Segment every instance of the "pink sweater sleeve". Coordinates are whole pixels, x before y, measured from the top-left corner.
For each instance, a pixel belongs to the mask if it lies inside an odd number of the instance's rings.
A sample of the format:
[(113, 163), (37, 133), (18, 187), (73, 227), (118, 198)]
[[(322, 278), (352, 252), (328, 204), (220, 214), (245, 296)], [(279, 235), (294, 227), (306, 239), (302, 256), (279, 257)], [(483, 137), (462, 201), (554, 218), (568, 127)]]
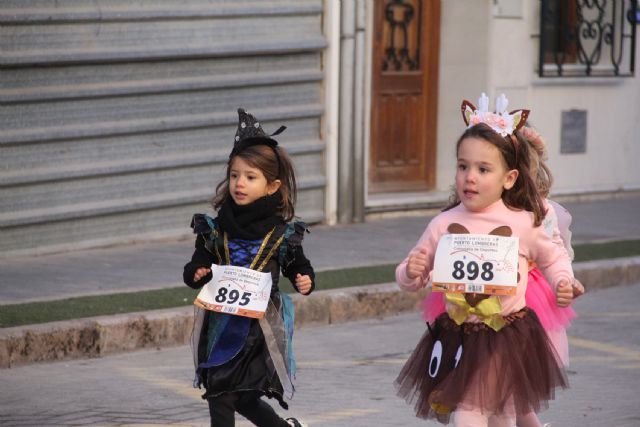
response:
[(566, 249), (572, 261), (574, 257), (574, 252), (571, 244), (571, 240), (572, 234), (570, 230), (570, 226), (572, 221), (572, 217), (568, 210), (561, 205), (554, 201), (548, 200), (549, 205), (553, 208), (556, 215), (558, 228), (562, 242)]
[[(440, 234), (437, 229), (437, 221), (432, 220), (413, 249), (409, 253), (407, 256), (396, 268), (395, 274), (397, 282), (402, 289), (408, 291), (415, 291), (426, 286), (428, 282), (431, 271), (433, 267), (433, 262)], [(407, 276), (406, 269), (409, 257), (413, 254), (418, 252), (423, 249), (429, 261), (422, 276), (411, 279)]]
[(536, 227), (532, 233), (530, 245), (531, 254), (531, 259), (533, 259), (544, 274), (551, 285), (556, 289), (560, 281), (565, 280), (571, 283), (573, 279), (573, 271), (571, 265), (571, 260), (564, 246), (554, 241), (551, 237), (546, 234), (543, 227)]
[(558, 245), (564, 247), (564, 243), (562, 239), (561, 231), (559, 229), (558, 217), (553, 205), (545, 201), (545, 207), (547, 211), (544, 219), (542, 225), (544, 228), (547, 235), (551, 237), (553, 242)]

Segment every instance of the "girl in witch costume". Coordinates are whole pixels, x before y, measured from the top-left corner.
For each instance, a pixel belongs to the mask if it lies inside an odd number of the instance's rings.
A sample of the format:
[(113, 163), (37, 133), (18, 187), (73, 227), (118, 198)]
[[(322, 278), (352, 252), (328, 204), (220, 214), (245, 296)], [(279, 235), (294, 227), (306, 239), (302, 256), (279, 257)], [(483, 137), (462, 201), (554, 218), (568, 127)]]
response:
[(426, 418), (431, 417), (447, 424), (452, 414), (455, 426), (514, 426), (516, 415), (537, 412), (553, 397), (555, 388), (567, 386), (566, 377), (553, 347), (534, 312), (525, 306), (528, 260), (534, 260), (555, 289), (570, 285), (573, 281), (571, 262), (565, 249), (553, 241), (540, 226), (545, 216), (544, 203), (531, 177), (529, 147), (519, 131), (528, 116), (528, 110), (506, 111), (507, 101), (503, 94), (498, 100), (496, 113), (488, 112), (488, 100), (483, 93), (478, 110), (466, 100), (462, 105), (463, 118), (469, 126), (456, 143), (457, 165), (454, 200), (444, 211), (433, 219), (414, 248), (396, 270), (396, 279), (403, 290), (417, 290), (429, 283), (437, 245), (442, 235), (470, 233), (518, 237), (518, 282), (513, 296), (445, 293), (446, 311), (432, 323), (396, 379), (399, 394), (409, 402), (415, 401), (416, 416)]
[[(197, 236), (192, 260), (184, 266), (184, 282), (194, 289), (200, 288), (212, 280), (212, 264), (238, 266), (270, 274), (272, 284), (265, 314), (260, 319), (214, 311), (197, 309), (192, 342), (196, 372), (195, 386), (203, 385), (206, 390), (203, 396), (208, 402), (212, 427), (235, 426), (234, 415), (236, 411), (256, 425), (266, 427), (300, 427), (306, 425), (295, 418), (282, 419), (261, 397), (274, 398), (287, 410), (284, 396), (292, 397), (294, 389), (292, 381), (295, 373), (295, 362), (292, 355), (293, 305), (290, 297), (280, 292), (278, 286), (280, 271), (290, 280), (299, 293), (307, 295), (314, 290), (314, 271), (302, 248), (303, 236), (308, 227), (302, 222), (289, 222), (294, 216), (296, 185), (292, 164), (287, 154), (270, 135), (266, 135), (256, 118), (239, 108), (239, 124), (224, 180), (218, 184), (213, 204), (218, 213), (216, 219), (199, 213), (193, 216), (192, 227)], [(218, 288), (220, 300), (233, 295), (225, 289)], [(283, 131), (283, 126), (274, 135)]]

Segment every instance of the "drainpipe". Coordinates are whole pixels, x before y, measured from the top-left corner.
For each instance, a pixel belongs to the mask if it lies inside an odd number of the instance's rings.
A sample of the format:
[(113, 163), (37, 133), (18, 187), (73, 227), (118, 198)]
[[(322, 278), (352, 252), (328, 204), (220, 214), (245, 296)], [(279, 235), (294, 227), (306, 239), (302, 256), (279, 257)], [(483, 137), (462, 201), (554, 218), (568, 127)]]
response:
[(365, 5), (365, 0), (343, 0), (341, 4), (340, 80), (338, 169), (339, 173), (338, 194), (338, 219), (340, 223), (360, 222), (364, 220), (364, 148), (363, 135), (364, 111), (363, 106), (364, 93)]
[(350, 223), (353, 217), (352, 190), (353, 171), (352, 164), (353, 118), (353, 93), (355, 37), (354, 0), (343, 0), (341, 4), (341, 39), (340, 46), (341, 58), (340, 62), (339, 121), (338, 174), (339, 183), (338, 188), (338, 222), (343, 223)]
[(365, 57), (366, 50), (365, 35), (366, 15), (365, 0), (356, 0), (356, 13), (355, 22), (356, 26), (355, 41), (355, 61), (354, 110), (355, 108), (354, 119), (353, 166), (353, 222), (363, 222), (365, 218), (365, 141), (364, 137), (365, 133), (365, 113), (367, 110), (364, 105), (365, 97)]
[(324, 53), (323, 62), (325, 69), (325, 87), (324, 100), (325, 104), (324, 133), (327, 143), (325, 152), (326, 182), (325, 205), (325, 220), (327, 225), (335, 225), (338, 220), (338, 192), (339, 178), (338, 163), (339, 155), (338, 151), (339, 139), (340, 61), (341, 26), (340, 17), (340, 2), (333, 0), (324, 0), (324, 7), (325, 18), (324, 25), (324, 32), (328, 40), (328, 46)]

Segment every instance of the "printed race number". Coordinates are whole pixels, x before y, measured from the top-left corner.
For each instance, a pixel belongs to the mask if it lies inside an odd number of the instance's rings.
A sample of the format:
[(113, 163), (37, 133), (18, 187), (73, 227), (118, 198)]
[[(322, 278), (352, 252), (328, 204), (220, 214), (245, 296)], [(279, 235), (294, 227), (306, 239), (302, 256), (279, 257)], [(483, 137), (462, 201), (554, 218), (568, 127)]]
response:
[(518, 238), (475, 234), (450, 234), (442, 236), (438, 244), (435, 257), (432, 280), (433, 290), (442, 292), (475, 293), (502, 295), (511, 295), (515, 294), (517, 286)]
[(453, 271), (452, 276), (457, 280), (465, 279), (465, 272), (467, 279), (472, 281), (477, 279), (481, 268), (480, 278), (487, 282), (491, 281), (494, 277), (493, 270), (493, 264), (490, 262), (483, 262), (480, 268), (478, 263), (474, 261), (470, 261), (465, 265), (464, 261), (457, 260), (453, 264)]
[(269, 301), (272, 284), (272, 277), (270, 273), (265, 273), (242, 267), (212, 265), (212, 280), (202, 288), (196, 299), (194, 304), (204, 309), (242, 316), (257, 318), (263, 318)]
[(219, 288), (216, 296), (215, 301), (219, 303), (225, 303), (234, 304), (240, 299), (238, 305), (242, 306), (246, 306), (250, 301), (251, 292), (243, 292), (242, 297), (240, 297), (240, 291), (233, 289), (229, 292), (227, 288)]

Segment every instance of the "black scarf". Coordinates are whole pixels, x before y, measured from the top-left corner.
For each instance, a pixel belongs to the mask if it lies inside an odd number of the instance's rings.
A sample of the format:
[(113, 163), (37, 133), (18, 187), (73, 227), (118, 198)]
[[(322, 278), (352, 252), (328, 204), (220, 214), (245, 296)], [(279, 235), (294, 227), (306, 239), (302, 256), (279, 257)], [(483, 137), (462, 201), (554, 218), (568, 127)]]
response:
[(241, 206), (236, 204), (230, 196), (221, 206), (217, 217), (217, 221), (223, 231), (227, 232), (231, 238), (237, 238), (249, 240), (256, 240), (261, 239), (275, 226), (284, 224), (284, 220), (278, 213), (278, 207), (281, 202), (281, 196), (278, 191), (273, 195), (269, 196), (265, 196), (255, 201), (250, 204)]

